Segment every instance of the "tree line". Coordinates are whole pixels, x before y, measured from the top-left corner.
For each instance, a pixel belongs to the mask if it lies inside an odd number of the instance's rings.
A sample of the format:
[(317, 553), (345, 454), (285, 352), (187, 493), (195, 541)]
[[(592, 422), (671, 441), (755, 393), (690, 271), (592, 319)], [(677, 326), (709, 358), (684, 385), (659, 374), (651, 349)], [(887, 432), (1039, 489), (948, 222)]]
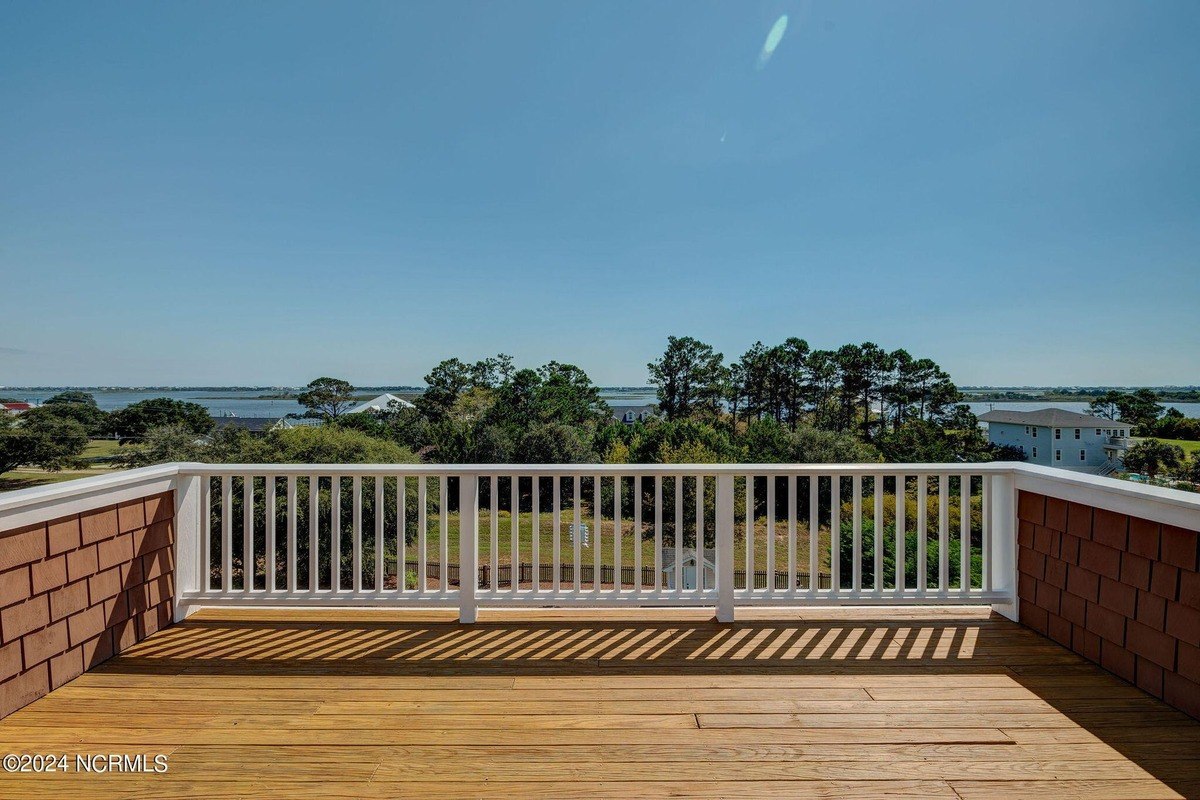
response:
[[(425, 376), (426, 390), (412, 406), (396, 405), (377, 413), (346, 414), (357, 401), (352, 383), (325, 376), (310, 382), (297, 398), (309, 415), (325, 422), (319, 429), (279, 430), (258, 437), (232, 426), (216, 431), (207, 410), (198, 404), (164, 398), (149, 399), (106, 414), (85, 391), (65, 391), (19, 417), (0, 415), (0, 472), (28, 463), (56, 470), (74, 465), (89, 437), (116, 436), (131, 444), (118, 459), (129, 466), (173, 460), (248, 461), (416, 460), (443, 463), (591, 463), (969, 462), (1022, 459), (1018, 451), (989, 444), (950, 375), (933, 360), (868, 342), (818, 350), (796, 336), (774, 345), (758, 342), (732, 360), (697, 338), (671, 336), (662, 354), (646, 366), (658, 399), (655, 415), (628, 425), (615, 418), (588, 374), (576, 365), (554, 361), (540, 366), (520, 367), (505, 353), (473, 362), (451, 357), (440, 362)], [(1091, 413), (1130, 423), (1139, 434), (1175, 438), (1200, 437), (1200, 422), (1163, 408), (1153, 390), (1108, 393), (1093, 400)], [(1172, 454), (1160, 455), (1156, 462), (1172, 470)]]

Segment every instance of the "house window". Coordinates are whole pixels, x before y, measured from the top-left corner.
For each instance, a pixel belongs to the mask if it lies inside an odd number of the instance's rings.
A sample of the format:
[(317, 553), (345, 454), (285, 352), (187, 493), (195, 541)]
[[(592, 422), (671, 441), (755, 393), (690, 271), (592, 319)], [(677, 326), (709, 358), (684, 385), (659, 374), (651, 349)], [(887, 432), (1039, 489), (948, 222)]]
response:
[(1038, 454), (1036, 446), (1032, 448), (1032, 457), (1036, 459)]
[(1080, 461), (1085, 461), (1086, 459), (1086, 450), (1084, 449), (1080, 449), (1079, 453)]
[(1056, 440), (1061, 439), (1061, 429), (1059, 428), (1055, 428), (1054, 433), (1054, 437)]
[(1081, 429), (1076, 428), (1078, 429), (1074, 429), (1074, 438), (1078, 441), (1081, 437)]
[(1113, 432), (1112, 429), (1105, 429), (1105, 435), (1112, 435)]
[(1126, 430), (1122, 428), (1119, 432), (1119, 436), (1123, 438), (1126, 434)]
[(1030, 435), (1030, 428), (1029, 426), (1025, 426), (1025, 433), (1027, 436)]
[(1061, 461), (1061, 450), (1056, 449), (1055, 452), (1055, 461)]
[(1096, 436), (1100, 436), (1102, 432), (1101, 429), (1095, 429), (1095, 432)]
[(1037, 438), (1038, 434), (1038, 429), (1035, 425), (1032, 429), (1032, 436), (1033, 438)]

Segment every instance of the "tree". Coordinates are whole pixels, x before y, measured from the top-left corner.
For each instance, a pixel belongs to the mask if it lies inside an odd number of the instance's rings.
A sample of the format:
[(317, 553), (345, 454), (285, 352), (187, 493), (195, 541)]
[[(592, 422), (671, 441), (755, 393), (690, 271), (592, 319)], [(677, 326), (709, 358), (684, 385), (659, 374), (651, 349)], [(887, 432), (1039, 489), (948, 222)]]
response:
[(1143, 388), (1129, 394), (1123, 394), (1116, 402), (1119, 412), (1119, 419), (1140, 428), (1151, 428), (1163, 410), (1163, 406), (1158, 402), (1158, 396), (1150, 389)]
[(469, 389), (476, 388), (491, 390), (508, 383), (513, 377), (512, 357), (502, 354), (494, 358), (485, 359), (472, 365), (455, 358), (446, 359), (439, 363), (424, 378), (428, 389), (417, 399), (416, 405), (430, 422), (439, 422), (448, 414), (460, 395)]
[(62, 418), (74, 420), (84, 427), (89, 436), (100, 436), (107, 426), (108, 413), (99, 409), (92, 394), (80, 391), (67, 391), (49, 398), (43, 405), (28, 412), (37, 415), (47, 414)]
[(67, 390), (51, 397), (45, 401), (44, 405), (75, 404), (87, 405), (96, 408), (97, 404), (93, 395), (87, 392), (76, 390)]
[(750, 422), (741, 441), (741, 461), (748, 463), (854, 463), (878, 461), (878, 454), (873, 447), (859, 441), (853, 436), (803, 425), (791, 430), (771, 418)]
[(76, 464), (88, 441), (87, 433), (79, 422), (50, 414), (32, 415), (28, 412), (19, 419), (7, 414), (0, 414), (0, 474), (24, 465), (34, 465), (50, 471), (57, 471)]
[(601, 422), (610, 416), (610, 408), (601, 398), (599, 390), (584, 371), (577, 366), (552, 361), (539, 369), (538, 374), (541, 382), (535, 398), (535, 412), (538, 419), (546, 423), (558, 423), (578, 427), (583, 427)]
[(1200, 485), (1200, 450), (1193, 451), (1191, 460), (1183, 466), (1182, 473), (1182, 477), (1187, 480)]
[[(188, 462), (192, 461), (211, 460), (209, 450), (204, 442), (187, 426), (175, 423), (151, 428), (144, 433), (139, 443), (128, 448), (119, 458), (120, 463), (128, 467), (140, 467), (163, 463), (178, 461)], [(243, 429), (228, 425), (224, 430), (239, 430), (249, 438), (249, 433)]]
[(110, 413), (105, 427), (107, 431), (117, 435), (123, 440), (140, 441), (151, 428), (176, 425), (184, 427), (197, 436), (207, 433), (213, 426), (213, 421), (207, 410), (199, 404), (165, 398), (153, 398), (136, 403)]
[(1088, 409), (1088, 413), (1092, 415), (1112, 420), (1116, 420), (1119, 412), (1118, 404), (1124, 394), (1115, 390), (1110, 390), (1093, 399), (1089, 404)]
[(348, 381), (327, 377), (320, 377), (310, 382), (304, 391), (297, 396), (297, 401), (308, 409), (307, 416), (319, 417), (327, 421), (335, 419), (355, 405), (354, 388)]
[(1163, 470), (1173, 470), (1179, 468), (1185, 458), (1180, 446), (1166, 444), (1155, 439), (1149, 439), (1136, 444), (1127, 451), (1123, 459), (1125, 468), (1131, 471), (1145, 474), (1152, 480)]
[(887, 462), (902, 463), (978, 462), (993, 460), (992, 451), (979, 428), (970, 426), (956, 427), (943, 427), (931, 421), (913, 419), (899, 428), (880, 437), (877, 443)]
[(714, 351), (712, 347), (691, 337), (678, 337), (670, 336), (666, 350), (661, 358), (647, 365), (650, 375), (650, 382), (656, 386), (660, 410), (668, 420), (685, 419), (697, 414), (713, 417), (719, 412), (727, 371), (723, 364), (723, 355)]

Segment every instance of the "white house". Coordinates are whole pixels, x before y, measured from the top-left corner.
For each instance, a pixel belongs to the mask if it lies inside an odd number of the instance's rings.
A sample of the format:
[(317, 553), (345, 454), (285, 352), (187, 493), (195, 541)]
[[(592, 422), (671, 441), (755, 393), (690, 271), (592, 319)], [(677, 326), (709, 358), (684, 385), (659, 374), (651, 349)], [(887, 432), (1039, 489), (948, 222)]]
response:
[[(695, 548), (682, 548), (681, 574), (683, 589), (696, 589), (696, 553)], [(662, 551), (662, 571), (666, 588), (675, 590), (675, 549), (670, 547), (664, 547)], [(715, 550), (705, 548), (703, 559), (703, 565), (704, 587), (710, 588), (715, 586)]]
[(1127, 423), (1056, 408), (1047, 408), (1030, 412), (1001, 410), (993, 410), (979, 416), (980, 421), (988, 423), (988, 441), (1000, 445), (1012, 445), (1022, 449), (1029, 463), (1100, 474), (1107, 474), (1121, 467), (1124, 454), (1130, 445), (1131, 425)]
[(344, 412), (350, 414), (368, 412), (366, 411), (382, 412), (390, 410), (389, 408), (393, 403), (402, 408), (413, 408), (414, 404), (393, 394), (386, 393), (367, 401)]

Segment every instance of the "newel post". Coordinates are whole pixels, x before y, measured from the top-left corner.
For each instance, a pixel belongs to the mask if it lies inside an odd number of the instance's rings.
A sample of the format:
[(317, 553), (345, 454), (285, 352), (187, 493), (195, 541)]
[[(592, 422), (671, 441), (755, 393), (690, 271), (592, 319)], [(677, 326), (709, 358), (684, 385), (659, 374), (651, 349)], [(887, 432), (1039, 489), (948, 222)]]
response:
[(1011, 601), (992, 605), (994, 611), (1016, 621), (1018, 617), (1017, 575), (1017, 509), (1015, 479), (1012, 472), (991, 474), (990, 503), (991, 548), (988, 557), (989, 587), (992, 591), (1006, 595)]
[(174, 483), (175, 513), (174, 522), (174, 555), (175, 571), (173, 613), (175, 623), (183, 620), (189, 612), (189, 604), (181, 599), (185, 593), (196, 593), (201, 590), (203, 566), (200, 559), (202, 525), (201, 514), (201, 477), (196, 475), (176, 475)]
[(477, 620), (478, 556), (478, 531), (479, 483), (477, 474), (465, 474), (459, 476), (459, 537), (460, 559), (459, 600), (459, 613), (460, 623), (473, 623)]
[(734, 475), (726, 473), (717, 474), (716, 513), (716, 586), (718, 595), (717, 622), (730, 623), (734, 621)]

